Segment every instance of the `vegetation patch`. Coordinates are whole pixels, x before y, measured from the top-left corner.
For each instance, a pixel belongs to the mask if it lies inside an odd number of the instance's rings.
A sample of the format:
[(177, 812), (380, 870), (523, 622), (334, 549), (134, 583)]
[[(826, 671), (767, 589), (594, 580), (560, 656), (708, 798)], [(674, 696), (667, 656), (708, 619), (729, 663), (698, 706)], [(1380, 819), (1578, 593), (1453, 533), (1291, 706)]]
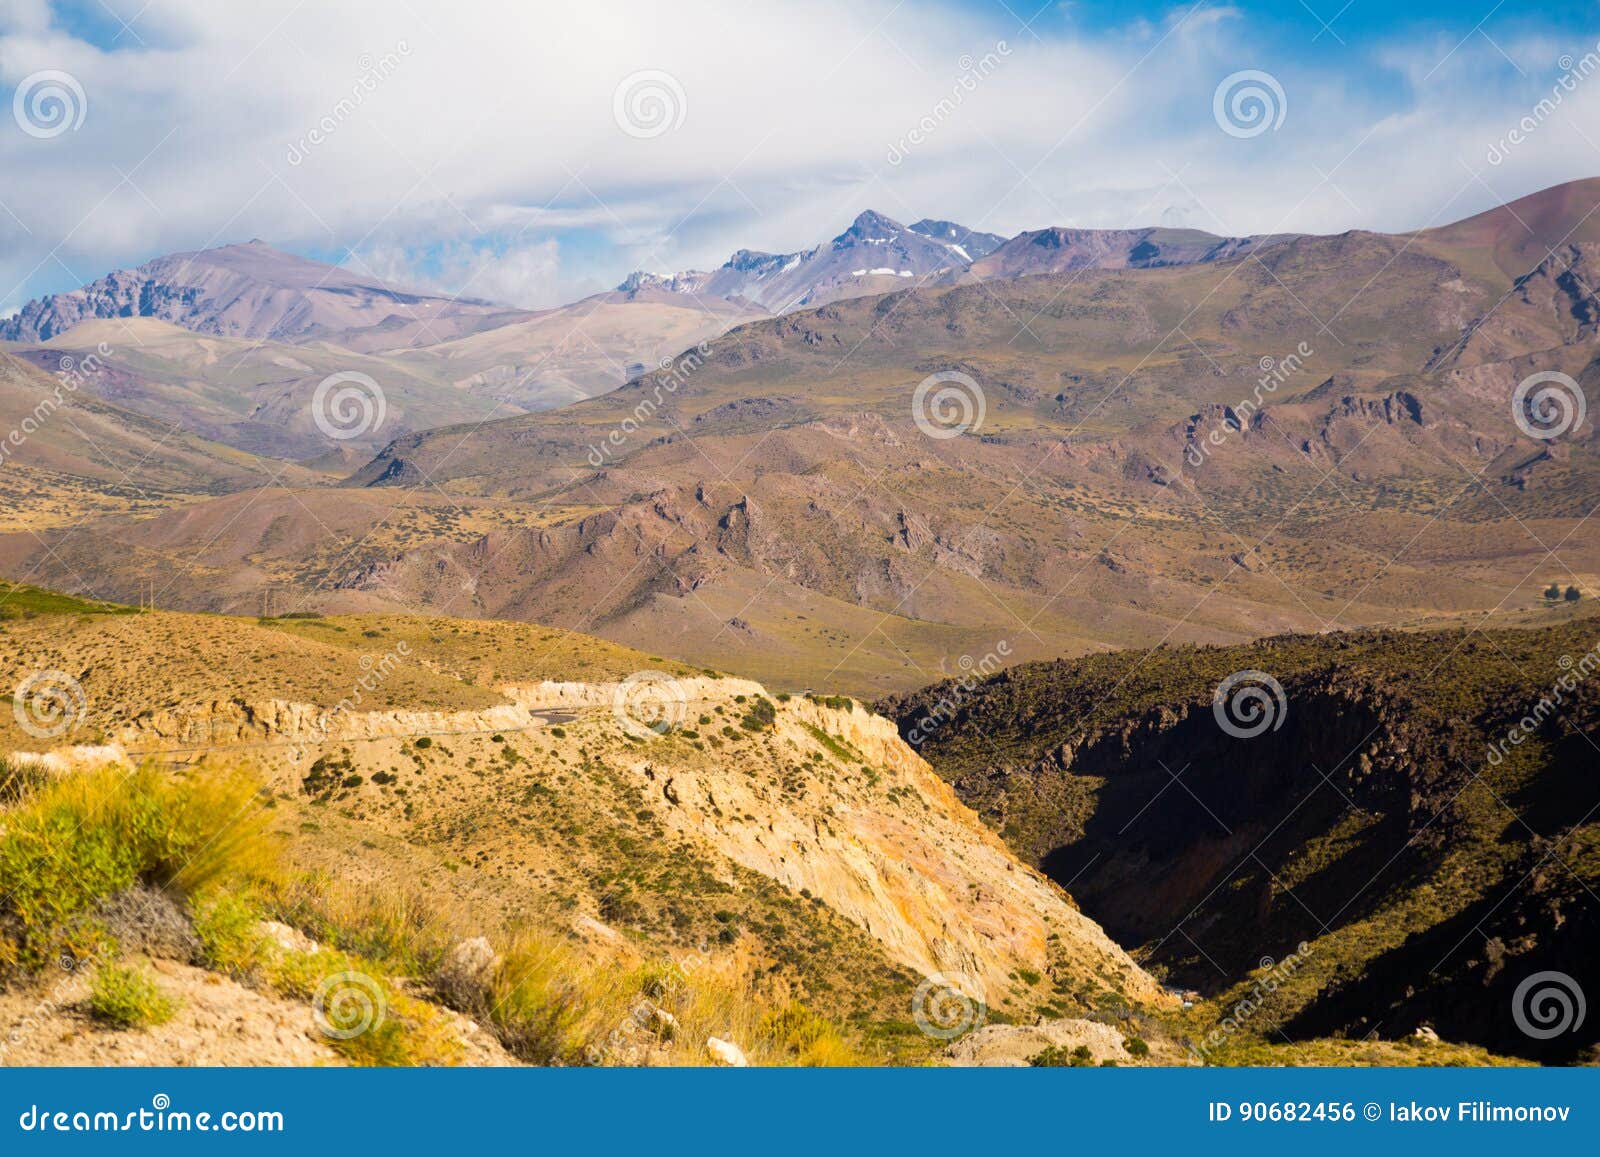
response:
[(117, 1029), (146, 1028), (166, 1023), (175, 1015), (178, 1005), (174, 999), (164, 994), (147, 972), (141, 969), (106, 963), (97, 970), (92, 981), (89, 1008), (95, 1019)]

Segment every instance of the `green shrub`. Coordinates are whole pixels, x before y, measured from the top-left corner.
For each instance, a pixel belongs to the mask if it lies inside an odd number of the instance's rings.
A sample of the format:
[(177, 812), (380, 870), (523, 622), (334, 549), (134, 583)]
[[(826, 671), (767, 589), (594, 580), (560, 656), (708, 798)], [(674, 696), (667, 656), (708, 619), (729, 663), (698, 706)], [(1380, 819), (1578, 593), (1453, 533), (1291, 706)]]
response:
[(820, 695), (808, 693), (806, 698), (813, 703), (827, 708), (844, 711), (852, 711), (854, 706), (854, 700), (848, 696), (828, 695)]
[(0, 902), (0, 976), (10, 969), (33, 970), (64, 948), (82, 956), (98, 938), (86, 916), (97, 901), (142, 881), (172, 887), (190, 896), (221, 883), (264, 875), (272, 869), (273, 850), (265, 832), (266, 813), (254, 781), (237, 773), (217, 772), (191, 777), (142, 769), (129, 775), (117, 768), (106, 768), (52, 781), (31, 791), (0, 817), (0, 879), (8, 883)]
[(89, 1008), (96, 1019), (120, 1029), (142, 1028), (167, 1023), (176, 1012), (177, 1002), (162, 992), (147, 974), (134, 968), (107, 964), (98, 970), (93, 978)]
[(772, 702), (764, 697), (757, 697), (749, 706), (739, 722), (741, 727), (751, 732), (769, 729), (775, 721), (776, 709)]
[(243, 975), (255, 969), (262, 960), (265, 946), (257, 926), (263, 915), (261, 908), (244, 896), (232, 893), (225, 893), (196, 905), (193, 922), (195, 932), (201, 943), (203, 963), (209, 968), (234, 975)]
[(1080, 1045), (1070, 1051), (1064, 1046), (1051, 1046), (1028, 1058), (1028, 1064), (1033, 1067), (1090, 1067), (1094, 1065), (1092, 1053), (1086, 1045)]

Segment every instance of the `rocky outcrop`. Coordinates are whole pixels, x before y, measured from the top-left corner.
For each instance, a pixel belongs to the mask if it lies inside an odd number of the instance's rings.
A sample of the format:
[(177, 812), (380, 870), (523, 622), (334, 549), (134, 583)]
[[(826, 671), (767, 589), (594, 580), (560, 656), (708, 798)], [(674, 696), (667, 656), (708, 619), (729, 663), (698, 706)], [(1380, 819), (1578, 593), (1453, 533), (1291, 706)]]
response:
[[(1164, 1004), (1166, 994), (1048, 878), (1016, 861), (1006, 847), (898, 735), (890, 721), (853, 705), (845, 710), (798, 698), (781, 705), (775, 723), (777, 746), (802, 749), (822, 743), (838, 763), (820, 780), (787, 777), (776, 798), (771, 785), (719, 773), (715, 768), (673, 766), (658, 803), (669, 823), (708, 842), (732, 860), (825, 903), (881, 941), (890, 956), (924, 975), (945, 974), (966, 979), (972, 996), (1001, 1004), (1019, 967), (1041, 973), (1053, 963), (1052, 952), (1070, 956), (1073, 974), (1098, 976), (1127, 1000)], [(641, 760), (639, 774), (664, 781), (666, 770)]]
[(409, 319), (423, 309), (431, 320), (463, 314), (490, 318), (508, 311), (470, 298), (459, 301), (400, 291), (338, 267), (311, 262), (256, 242), (164, 256), (133, 269), (117, 270), (76, 290), (30, 301), (13, 317), (0, 323), (0, 341), (43, 342), (90, 318), (154, 317), (199, 333), (248, 338), (304, 340), (348, 329), (378, 325), (397, 314)]
[(385, 738), (527, 729), (544, 723), (526, 707), (514, 704), (498, 705), (478, 711), (439, 712), (410, 710), (364, 711), (275, 700), (248, 702), (233, 700), (148, 713), (120, 730), (118, 742), (128, 755), (171, 753), (272, 743), (328, 744)]

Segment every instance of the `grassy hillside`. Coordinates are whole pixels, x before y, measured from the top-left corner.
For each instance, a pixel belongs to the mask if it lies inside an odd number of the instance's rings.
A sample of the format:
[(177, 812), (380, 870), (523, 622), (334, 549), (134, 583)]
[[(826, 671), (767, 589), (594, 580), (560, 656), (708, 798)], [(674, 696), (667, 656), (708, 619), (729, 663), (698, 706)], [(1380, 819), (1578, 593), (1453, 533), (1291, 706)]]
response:
[[(235, 1057), (236, 1063), (279, 1064), (322, 1050), (335, 1062), (372, 1065), (449, 1065), (469, 1063), (712, 1063), (704, 1044), (709, 1033), (737, 1034), (758, 1064), (839, 1064), (865, 1061), (827, 1020), (794, 1001), (768, 1002), (727, 972), (622, 950), (599, 956), (583, 953), (551, 930), (436, 901), (403, 886), (351, 887), (327, 875), (296, 872), (283, 854), (284, 835), (272, 795), (244, 773), (215, 769), (179, 774), (106, 768), (63, 780), (43, 779), (0, 763), (0, 876), (8, 885), (0, 906), (0, 981), (13, 992), (39, 985), (49, 994), (0, 1048), (0, 1061), (60, 1062), (39, 1033), (105, 1038), (127, 1033), (160, 1053), (169, 1021), (191, 1035), (188, 1048), (223, 1048), (184, 1005), (215, 999), (209, 989), (262, 995), (299, 1013), (271, 1044)], [(88, 988), (81, 1002), (62, 1008), (63, 993)], [(255, 1030), (242, 1015), (230, 1028), (235, 1037)], [(482, 1020), (493, 1039), (485, 1045), (468, 1016)], [(82, 976), (51, 981), (55, 969)]]
[(134, 608), (118, 604), (86, 599), (27, 585), (0, 580), (0, 620), (32, 618), (41, 615), (119, 615), (136, 613)]
[[(1053, 1015), (1166, 1002), (1159, 988), (1042, 876), (1024, 869), (886, 725), (847, 700), (793, 697), (578, 634), (526, 624), (375, 615), (243, 619), (212, 615), (83, 613), (98, 607), (30, 592), (37, 615), (0, 621), (0, 678), (32, 711), (0, 714), (0, 753), (13, 752), (19, 768), (46, 778), (125, 760), (190, 776), (247, 763), (260, 781), (268, 842), (293, 878), (383, 896), (404, 879), (406, 903), (477, 918), (452, 922), (452, 935), (515, 944), (530, 927), (588, 960), (687, 961), (740, 992), (743, 1012), (801, 1004), (830, 1021), (853, 1057), (912, 1060), (933, 1056), (943, 1044), (914, 1025), (915, 996), (926, 977), (948, 971), (999, 1020), (1050, 1005)], [(629, 724), (637, 689), (660, 691), (671, 714), (661, 731)], [(268, 915), (319, 935), (278, 905)]]

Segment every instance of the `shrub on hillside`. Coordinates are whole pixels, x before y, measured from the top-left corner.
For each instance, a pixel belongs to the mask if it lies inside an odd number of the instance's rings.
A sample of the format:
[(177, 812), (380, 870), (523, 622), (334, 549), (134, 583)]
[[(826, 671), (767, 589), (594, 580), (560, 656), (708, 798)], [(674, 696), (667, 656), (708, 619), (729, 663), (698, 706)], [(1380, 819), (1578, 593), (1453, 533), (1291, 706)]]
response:
[(1080, 1045), (1070, 1050), (1063, 1046), (1052, 1045), (1028, 1058), (1028, 1064), (1033, 1067), (1090, 1067), (1094, 1065), (1093, 1055), (1087, 1045)]
[(144, 1028), (167, 1023), (176, 1012), (177, 1002), (159, 989), (152, 978), (140, 969), (109, 964), (100, 968), (93, 977), (89, 1007), (92, 1014), (97, 1020), (120, 1029)]
[(265, 812), (255, 782), (239, 774), (215, 772), (191, 778), (143, 769), (130, 775), (115, 767), (42, 782), (24, 793), (0, 818), (0, 879), (8, 883), (0, 900), (0, 976), (9, 969), (35, 970), (63, 949), (85, 956), (103, 936), (86, 917), (97, 901), (144, 881), (191, 897), (201, 889), (267, 872), (274, 856), (264, 833)]

